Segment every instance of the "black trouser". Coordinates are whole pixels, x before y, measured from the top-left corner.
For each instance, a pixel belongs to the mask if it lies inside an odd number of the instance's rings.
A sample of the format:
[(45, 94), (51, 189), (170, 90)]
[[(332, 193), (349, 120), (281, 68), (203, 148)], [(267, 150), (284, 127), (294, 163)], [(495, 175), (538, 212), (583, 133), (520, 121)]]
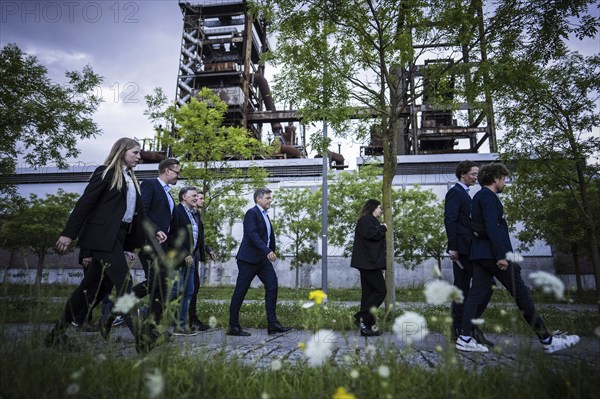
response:
[(540, 339), (548, 338), (550, 335), (536, 309), (530, 295), (529, 289), (522, 280), (519, 264), (511, 262), (506, 270), (502, 270), (497, 267), (495, 260), (473, 260), (473, 273), (472, 286), (463, 308), (462, 331), (462, 335), (471, 336), (472, 324), (471, 320), (475, 317), (478, 306), (483, 301), (491, 287), (492, 281), (493, 276), (506, 288), (513, 297), (519, 309), (522, 313), (525, 319)]
[(384, 302), (387, 292), (385, 281), (382, 270), (377, 270), (359, 269), (361, 280), (361, 302), (360, 311), (354, 316), (357, 321), (361, 321), (368, 327), (373, 326), (376, 322), (375, 316), (371, 312), (371, 308), (377, 308)]
[(140, 253), (139, 256), (144, 272), (146, 280), (133, 287), (133, 291), (138, 298), (142, 298), (147, 295), (150, 296), (149, 305), (150, 311), (156, 324), (159, 324), (162, 317), (162, 313), (169, 294), (167, 291), (168, 275), (168, 270), (161, 263), (159, 259), (166, 251), (166, 242), (160, 245), (156, 240), (153, 245), (162, 248), (157, 255), (158, 248), (150, 254)]
[[(65, 329), (72, 318), (74, 309), (80, 309), (87, 306), (91, 297), (96, 302), (106, 294), (105, 290), (108, 285), (102, 282), (104, 279), (108, 279), (108, 284), (115, 287), (117, 298), (132, 291), (132, 282), (128, 264), (124, 252), (123, 245), (126, 233), (126, 227), (122, 226), (119, 230), (114, 244), (112, 250), (108, 252), (100, 251), (92, 251), (92, 262), (80, 285), (76, 288), (67, 301), (63, 315), (61, 319), (57, 324), (56, 329), (60, 330)], [(133, 322), (129, 313), (125, 314), (119, 314), (123, 317), (126, 324), (135, 336)], [(111, 323), (115, 316), (113, 315), (109, 318)]]
[[(463, 303), (459, 303), (453, 302), (451, 306), (451, 310), (453, 322), (453, 327), (455, 331), (460, 332), (462, 323), (462, 317), (464, 304), (469, 294), (473, 272), (473, 266), (467, 255), (459, 255), (459, 261), (463, 267), (462, 269), (456, 262), (453, 262), (454, 285), (463, 292), (464, 299)], [(475, 318), (480, 318), (485, 310), (493, 294), (492, 286), (491, 285), (488, 294), (483, 299), (482, 303), (478, 304), (477, 309), (475, 314)], [(491, 282), (493, 286), (493, 277), (491, 277)]]
[(194, 289), (192, 294), (191, 301), (189, 307), (189, 314), (188, 321), (190, 324), (194, 322), (198, 322), (200, 321), (197, 314), (197, 301), (199, 290), (200, 283), (199, 270), (201, 266), (196, 256), (194, 256), (194, 261), (196, 266), (197, 266), (194, 270)]

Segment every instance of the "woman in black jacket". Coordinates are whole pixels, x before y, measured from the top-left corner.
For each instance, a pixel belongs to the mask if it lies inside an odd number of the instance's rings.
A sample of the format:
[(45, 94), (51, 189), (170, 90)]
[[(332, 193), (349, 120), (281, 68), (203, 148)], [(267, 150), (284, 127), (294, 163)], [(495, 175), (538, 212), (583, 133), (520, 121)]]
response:
[(371, 313), (372, 308), (378, 308), (383, 302), (387, 293), (383, 272), (386, 266), (385, 250), (385, 235), (388, 227), (377, 219), (382, 215), (381, 205), (379, 201), (370, 198), (362, 207), (356, 227), (351, 262), (351, 267), (359, 269), (361, 280), (361, 304), (360, 311), (355, 314), (355, 324), (360, 328), (361, 336), (374, 336), (381, 335), (380, 331), (371, 329), (375, 324), (375, 316)]
[[(90, 252), (92, 260), (88, 270), (80, 284), (71, 295), (67, 302), (63, 316), (46, 338), (46, 344), (52, 346), (65, 343), (67, 339), (64, 334), (72, 310), (87, 307), (87, 303), (93, 303), (106, 294), (106, 290), (101, 289), (103, 280), (108, 280), (108, 290), (115, 286), (117, 298), (132, 293), (132, 280), (124, 250), (132, 251), (142, 246), (145, 239), (142, 226), (142, 221), (144, 217), (139, 185), (133, 170), (140, 160), (141, 149), (138, 142), (129, 138), (120, 138), (113, 146), (104, 164), (96, 168), (89, 182), (70, 215), (63, 231), (56, 244), (56, 248), (59, 253), (66, 252), (74, 240), (78, 238), (78, 245)], [(142, 353), (152, 348), (157, 337), (157, 332), (153, 330), (146, 333), (138, 332), (129, 312), (116, 309), (101, 328), (102, 337), (107, 338), (113, 321), (116, 315), (121, 315), (136, 339), (136, 349)]]

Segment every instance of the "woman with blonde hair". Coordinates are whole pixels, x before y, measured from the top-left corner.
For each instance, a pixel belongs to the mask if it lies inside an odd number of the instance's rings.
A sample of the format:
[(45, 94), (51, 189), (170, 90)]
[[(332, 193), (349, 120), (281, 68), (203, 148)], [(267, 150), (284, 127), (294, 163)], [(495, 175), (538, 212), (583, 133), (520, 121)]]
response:
[(377, 308), (384, 302), (387, 292), (383, 272), (386, 266), (386, 253), (385, 238), (387, 226), (378, 220), (382, 213), (381, 203), (373, 199), (368, 199), (361, 209), (356, 227), (351, 262), (351, 267), (359, 269), (361, 284), (361, 300), (360, 311), (354, 315), (355, 323), (359, 328), (361, 336), (374, 336), (381, 335), (380, 331), (373, 329), (376, 321), (372, 310)]
[[(132, 280), (124, 250), (132, 251), (144, 244), (142, 221), (144, 217), (139, 185), (133, 170), (140, 160), (141, 149), (138, 142), (129, 138), (122, 138), (115, 142), (105, 162), (94, 171), (89, 182), (70, 215), (65, 227), (56, 244), (56, 248), (59, 253), (65, 253), (74, 240), (78, 239), (78, 246), (90, 250), (92, 257), (92, 262), (86, 274), (67, 302), (63, 316), (46, 338), (46, 344), (50, 346), (67, 343), (67, 338), (64, 332), (70, 322), (73, 309), (78, 309), (103, 297), (105, 293), (99, 288), (103, 279), (108, 279), (115, 288), (117, 299), (132, 292)], [(158, 336), (155, 330), (149, 330), (144, 334), (135, 327), (128, 310), (119, 307), (118, 311), (114, 311), (101, 327), (101, 333), (104, 338), (108, 338), (112, 323), (117, 315), (121, 315), (134, 336), (137, 351), (144, 352), (152, 348)]]

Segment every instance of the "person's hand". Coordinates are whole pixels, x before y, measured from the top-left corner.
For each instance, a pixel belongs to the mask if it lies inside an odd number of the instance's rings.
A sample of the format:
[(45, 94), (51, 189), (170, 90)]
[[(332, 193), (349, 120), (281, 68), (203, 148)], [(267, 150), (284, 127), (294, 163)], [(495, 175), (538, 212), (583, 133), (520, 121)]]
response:
[(87, 267), (91, 264), (92, 260), (92, 257), (86, 257), (81, 260), (81, 264), (83, 267)]
[(212, 250), (209, 254), (210, 257), (213, 261), (216, 260), (216, 253), (213, 251)]
[(455, 261), (459, 259), (459, 255), (457, 251), (451, 250), (449, 251), (450, 259), (453, 261)]
[(68, 237), (64, 236), (60, 236), (58, 240), (55, 245), (56, 248), (58, 252), (62, 254), (66, 252), (72, 242), (72, 239)]
[(185, 260), (186, 266), (191, 266), (193, 263), (193, 257), (190, 255), (189, 255), (185, 257)]
[(167, 240), (167, 234), (162, 231), (158, 231), (155, 236), (158, 242), (161, 244)]
[(135, 253), (127, 251), (124, 251), (125, 256), (128, 261), (132, 261), (135, 260)]
[(278, 259), (277, 258), (276, 254), (272, 251), (267, 255), (268, 260), (272, 262), (274, 262)]
[(497, 261), (497, 265), (499, 269), (504, 270), (508, 269), (509, 263), (507, 259), (501, 259)]

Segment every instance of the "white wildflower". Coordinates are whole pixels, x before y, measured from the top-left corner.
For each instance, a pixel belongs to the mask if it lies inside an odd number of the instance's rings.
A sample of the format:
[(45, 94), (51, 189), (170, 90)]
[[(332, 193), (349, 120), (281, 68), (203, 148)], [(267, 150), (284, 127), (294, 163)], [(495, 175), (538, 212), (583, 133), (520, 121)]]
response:
[(354, 369), (352, 369), (350, 373), (350, 377), (353, 379), (357, 379), (359, 376), (360, 375), (358, 370)]
[(164, 379), (159, 369), (155, 369), (151, 372), (146, 374), (144, 383), (148, 392), (148, 397), (152, 399), (159, 397), (163, 393), (164, 387)]
[(507, 252), (505, 256), (507, 261), (514, 262), (523, 262), (524, 260), (523, 256), (518, 252), (509, 252), (511, 251)]
[(65, 392), (67, 396), (68, 395), (75, 395), (79, 393), (80, 389), (80, 388), (79, 384), (75, 383), (71, 383), (67, 388)]
[(421, 340), (429, 333), (427, 326), (426, 319), (421, 315), (414, 312), (408, 311), (396, 318), (393, 325), (393, 330), (399, 340), (410, 344), (413, 342)]
[(529, 277), (532, 281), (535, 287), (541, 287), (544, 293), (552, 293), (556, 299), (560, 300), (564, 299), (564, 293), (565, 289), (564, 284), (561, 280), (554, 275), (543, 271), (539, 271), (529, 274)]
[(282, 366), (282, 363), (280, 359), (273, 359), (271, 363), (271, 370), (273, 371), (277, 371), (281, 370)]
[(484, 324), (485, 320), (481, 318), (476, 318), (478, 319), (472, 319), (471, 322), (473, 325), (480, 325)]
[(388, 366), (386, 365), (381, 365), (380, 367), (379, 365), (378, 372), (379, 376), (383, 378), (388, 378), (390, 375), (390, 370)]
[(270, 399), (270, 395), (266, 392), (263, 392), (261, 395), (261, 399)]
[(311, 301), (309, 302), (307, 302), (302, 305), (302, 307), (306, 309), (311, 307), (315, 305), (315, 302)]
[(462, 291), (455, 286), (444, 280), (434, 280), (426, 283), (424, 291), (427, 303), (434, 305), (440, 305), (452, 302), (462, 303), (464, 299)]
[(95, 358), (95, 360), (99, 363), (106, 361), (107, 359), (106, 355), (102, 353), (99, 353)]
[(140, 301), (133, 293), (129, 293), (122, 296), (118, 298), (112, 310), (113, 313), (119, 313), (126, 314)]
[(318, 330), (306, 344), (305, 353), (308, 359), (308, 366), (320, 366), (332, 355), (332, 345), (335, 338), (335, 333), (330, 330)]
[(377, 351), (375, 346), (370, 344), (366, 346), (365, 351), (366, 355), (370, 357), (374, 357)]
[(218, 321), (216, 317), (214, 316), (210, 316), (208, 320), (208, 324), (210, 328), (216, 328), (218, 324)]

